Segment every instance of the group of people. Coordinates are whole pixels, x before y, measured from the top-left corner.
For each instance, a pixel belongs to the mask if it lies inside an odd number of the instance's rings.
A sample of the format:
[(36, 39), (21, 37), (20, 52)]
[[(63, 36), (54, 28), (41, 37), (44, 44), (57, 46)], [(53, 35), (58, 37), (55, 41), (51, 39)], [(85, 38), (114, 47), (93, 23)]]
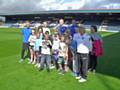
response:
[[(23, 43), (22, 47), (21, 56), (20, 62), (23, 62), (25, 58), (28, 58), (28, 64), (34, 64), (41, 72), (45, 67), (49, 73), (52, 68), (56, 68), (59, 74), (63, 75), (70, 70), (71, 70), (73, 75), (79, 82), (83, 82), (87, 81), (87, 72), (90, 71), (95, 73), (97, 64), (97, 58), (102, 55), (102, 44), (103, 42), (101, 36), (97, 31), (97, 27), (94, 25), (91, 26), (91, 32), (89, 35), (86, 31), (84, 25), (78, 26), (76, 25), (74, 19), (72, 23), (69, 27), (66, 27), (64, 24), (64, 20), (60, 18), (59, 23), (54, 29), (51, 30), (48, 26), (47, 28), (47, 22), (44, 22), (43, 25), (32, 29), (29, 26), (30, 24), (27, 20), (25, 28), (23, 28), (21, 32), (23, 37)], [(25, 57), (25, 51), (27, 51), (27, 55)]]

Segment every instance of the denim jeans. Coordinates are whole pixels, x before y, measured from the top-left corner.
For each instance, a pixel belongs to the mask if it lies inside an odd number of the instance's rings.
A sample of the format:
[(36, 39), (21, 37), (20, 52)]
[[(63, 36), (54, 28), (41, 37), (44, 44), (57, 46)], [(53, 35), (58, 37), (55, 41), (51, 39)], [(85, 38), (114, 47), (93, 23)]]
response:
[(41, 57), (41, 67), (39, 68), (43, 69), (44, 67), (45, 62), (46, 64), (47, 69), (50, 69), (51, 63), (51, 59), (50, 55), (44, 54), (42, 54)]
[(78, 66), (79, 74), (79, 75), (83, 77), (81, 78), (87, 78), (87, 72), (88, 68), (89, 54), (87, 54), (77, 53)]

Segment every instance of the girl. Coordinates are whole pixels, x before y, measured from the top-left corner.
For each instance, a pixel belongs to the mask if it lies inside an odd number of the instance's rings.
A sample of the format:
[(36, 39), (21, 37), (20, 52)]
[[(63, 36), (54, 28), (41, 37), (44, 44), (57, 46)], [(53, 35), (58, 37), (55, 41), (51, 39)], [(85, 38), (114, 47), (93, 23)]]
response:
[(34, 66), (39, 67), (40, 65), (40, 58), (39, 54), (41, 54), (39, 52), (40, 46), (42, 42), (42, 38), (41, 40), (40, 35), (39, 31), (36, 35), (37, 39), (35, 41), (35, 47), (34, 47), (36, 59), (36, 65)]
[(36, 59), (35, 52), (34, 53), (34, 48), (35, 44), (36, 36), (35, 30), (32, 30), (32, 34), (30, 35), (29, 40), (28, 40), (30, 44), (29, 48), (30, 50), (30, 54), (31, 58), (29, 64), (31, 63), (34, 64)]
[(90, 53), (90, 59), (89, 66), (89, 70), (95, 73), (96, 71), (97, 64), (97, 60), (98, 56), (101, 56), (102, 54), (102, 39), (100, 34), (98, 33), (97, 32), (97, 27), (93, 25), (91, 27), (91, 33), (92, 47), (92, 51)]

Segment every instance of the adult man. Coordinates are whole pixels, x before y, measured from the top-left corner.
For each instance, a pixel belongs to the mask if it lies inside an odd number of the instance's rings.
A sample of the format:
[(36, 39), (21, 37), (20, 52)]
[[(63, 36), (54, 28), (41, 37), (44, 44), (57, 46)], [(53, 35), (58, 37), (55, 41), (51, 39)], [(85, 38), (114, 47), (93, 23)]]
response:
[(64, 23), (64, 21), (65, 20), (61, 19), (60, 18), (58, 26), (56, 28), (58, 31), (59, 35), (64, 35), (66, 30), (67, 30), (67, 28)]
[(76, 32), (76, 30), (78, 27), (75, 20), (72, 20), (72, 23), (69, 27), (70, 31), (70, 35), (73, 37)]
[(78, 77), (75, 78), (80, 80), (78, 81), (80, 82), (85, 82), (87, 78), (87, 73), (88, 65), (89, 53), (91, 46), (90, 40), (90, 36), (87, 34), (86, 34), (84, 26), (80, 26), (79, 28), (79, 32), (74, 35), (73, 40), (75, 40), (77, 43), (77, 58), (78, 66), (77, 64), (78, 68)]
[[(22, 33), (23, 41), (22, 47), (21, 56), (20, 62), (24, 62), (22, 61), (26, 58), (28, 58), (29, 61), (30, 57), (30, 53), (29, 48), (29, 44), (28, 40), (32, 30), (31, 30), (29, 21), (26, 21), (25, 26), (22, 30), (21, 33)], [(25, 51), (27, 51), (27, 54), (24, 58)]]

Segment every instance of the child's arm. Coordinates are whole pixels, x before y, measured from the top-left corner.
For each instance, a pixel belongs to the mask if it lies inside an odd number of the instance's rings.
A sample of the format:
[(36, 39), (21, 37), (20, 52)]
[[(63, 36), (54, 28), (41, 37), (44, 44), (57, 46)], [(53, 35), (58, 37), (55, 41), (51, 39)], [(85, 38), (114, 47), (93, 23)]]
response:
[(28, 40), (31, 44), (33, 41), (32, 37), (30, 36)]
[(49, 45), (50, 49), (52, 48), (52, 44), (50, 40), (48, 42), (48, 47)]
[(31, 41), (31, 35), (28, 40), (30, 43)]
[(66, 45), (65, 50), (65, 60), (68, 60), (68, 47)]

